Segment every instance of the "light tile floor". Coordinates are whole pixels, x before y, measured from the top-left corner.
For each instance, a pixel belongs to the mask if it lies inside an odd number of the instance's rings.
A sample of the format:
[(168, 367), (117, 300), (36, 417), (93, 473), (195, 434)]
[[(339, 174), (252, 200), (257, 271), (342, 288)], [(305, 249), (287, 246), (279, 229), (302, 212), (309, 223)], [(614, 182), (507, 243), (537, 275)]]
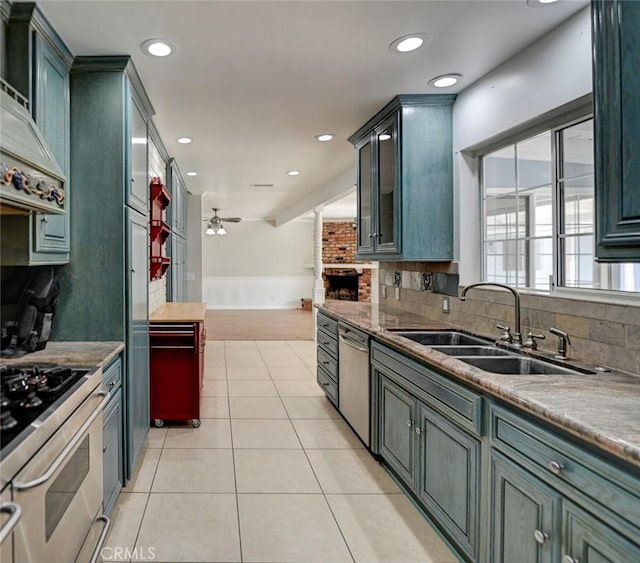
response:
[(103, 561), (208, 562), (367, 562), (384, 561), (392, 563), (418, 562), (447, 563), (459, 561), (413, 506), (381, 466), (371, 456), (315, 383), (316, 347), (313, 341), (207, 341), (205, 356), (205, 382), (201, 413), (202, 423), (198, 430), (180, 422), (161, 429), (152, 428), (136, 473), (121, 494), (112, 514), (112, 529), (102, 552)]

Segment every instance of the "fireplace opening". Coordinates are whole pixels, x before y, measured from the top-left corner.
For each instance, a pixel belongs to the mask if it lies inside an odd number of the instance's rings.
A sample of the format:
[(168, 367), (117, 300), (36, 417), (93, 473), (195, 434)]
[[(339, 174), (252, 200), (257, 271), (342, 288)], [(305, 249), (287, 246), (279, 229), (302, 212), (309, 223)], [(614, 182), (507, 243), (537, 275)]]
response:
[(326, 281), (326, 298), (329, 299), (341, 300), (358, 301), (358, 278), (360, 277), (356, 274), (344, 274), (340, 275), (325, 275)]

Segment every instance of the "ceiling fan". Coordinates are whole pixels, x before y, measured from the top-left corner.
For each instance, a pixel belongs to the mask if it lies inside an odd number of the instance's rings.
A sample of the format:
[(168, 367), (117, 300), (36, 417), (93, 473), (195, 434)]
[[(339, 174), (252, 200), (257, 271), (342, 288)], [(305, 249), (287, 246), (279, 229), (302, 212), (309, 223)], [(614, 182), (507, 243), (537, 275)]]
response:
[(203, 221), (207, 221), (207, 227), (205, 233), (208, 235), (225, 235), (226, 231), (221, 223), (224, 222), (239, 223), (242, 219), (238, 217), (219, 217), (218, 214), (219, 208), (212, 208), (214, 214), (211, 218), (207, 219), (203, 219)]

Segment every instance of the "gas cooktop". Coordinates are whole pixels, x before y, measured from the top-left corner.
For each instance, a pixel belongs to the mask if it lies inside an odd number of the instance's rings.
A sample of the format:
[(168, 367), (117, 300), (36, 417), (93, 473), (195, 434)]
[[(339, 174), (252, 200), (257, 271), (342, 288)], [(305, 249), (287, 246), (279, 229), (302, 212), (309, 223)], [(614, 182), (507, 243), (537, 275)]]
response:
[(48, 411), (52, 410), (69, 395), (88, 371), (52, 366), (30, 366), (26, 367), (14, 366), (0, 367), (0, 453), (4, 455), (11, 449), (15, 448), (33, 429), (39, 420), (46, 418)]

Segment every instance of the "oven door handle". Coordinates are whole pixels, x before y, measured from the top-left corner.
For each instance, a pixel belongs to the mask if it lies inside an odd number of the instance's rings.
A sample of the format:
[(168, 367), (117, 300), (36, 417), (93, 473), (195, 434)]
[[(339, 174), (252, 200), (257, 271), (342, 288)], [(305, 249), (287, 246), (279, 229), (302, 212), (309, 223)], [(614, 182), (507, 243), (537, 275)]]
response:
[(49, 480), (74, 448), (84, 436), (91, 425), (107, 404), (111, 397), (110, 393), (104, 391), (100, 391), (94, 394), (95, 397), (105, 397), (73, 437), (46, 471), (39, 477), (27, 482), (13, 482), (12, 486), (14, 490), (19, 491), (27, 490), (38, 486)]
[(10, 517), (0, 531), (0, 544), (2, 544), (12, 531), (20, 519), (22, 511), (21, 506), (13, 502), (4, 502), (0, 504), (0, 513), (10, 514)]
[(90, 563), (97, 563), (101, 553), (102, 547), (106, 539), (109, 529), (110, 529), (111, 521), (109, 517), (104, 514), (96, 518), (94, 522), (101, 521), (104, 523), (104, 526), (97, 543), (96, 547), (90, 560)]

